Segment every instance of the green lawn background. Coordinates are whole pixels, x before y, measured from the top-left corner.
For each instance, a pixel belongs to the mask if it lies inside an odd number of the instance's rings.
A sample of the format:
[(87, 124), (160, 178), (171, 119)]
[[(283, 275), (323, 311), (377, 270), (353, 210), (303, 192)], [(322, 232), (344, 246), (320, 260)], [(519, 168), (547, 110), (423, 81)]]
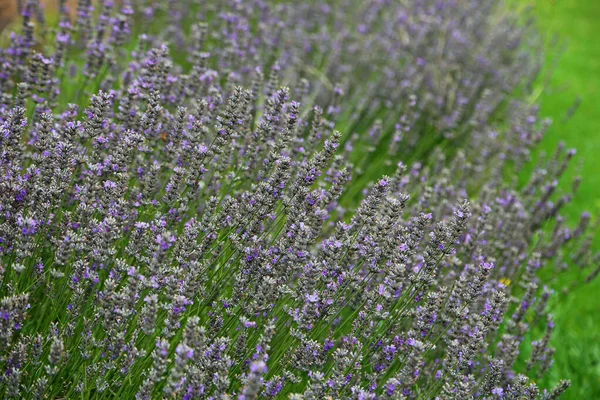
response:
[[(572, 225), (576, 224), (582, 211), (589, 210), (597, 219), (600, 209), (600, 0), (514, 0), (508, 2), (522, 10), (530, 7), (540, 33), (546, 44), (544, 56), (545, 66), (536, 87), (536, 101), (541, 107), (541, 116), (552, 118), (554, 122), (542, 143), (541, 150), (551, 154), (561, 140), (577, 151), (576, 161), (562, 185), (569, 185), (572, 177), (579, 175), (583, 178), (579, 191), (564, 214)], [(556, 327), (552, 344), (556, 348), (555, 363), (543, 383), (547, 386), (555, 384), (561, 377), (572, 380), (572, 387), (565, 395), (564, 399), (600, 399), (600, 276), (591, 284), (572, 291), (566, 296), (559, 296), (552, 306)], [(565, 122), (566, 111), (571, 109), (578, 98), (581, 102), (574, 115)], [(578, 275), (574, 272), (554, 286), (557, 291), (571, 278)], [(600, 249), (598, 229), (596, 229), (595, 249)]]

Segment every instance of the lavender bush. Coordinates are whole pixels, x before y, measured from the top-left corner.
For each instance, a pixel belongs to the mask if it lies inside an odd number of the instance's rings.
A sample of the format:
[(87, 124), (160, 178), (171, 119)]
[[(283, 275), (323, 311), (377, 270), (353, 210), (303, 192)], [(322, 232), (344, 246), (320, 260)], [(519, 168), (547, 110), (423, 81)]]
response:
[[(520, 171), (548, 125), (522, 99), (536, 73), (537, 63), (529, 56), (526, 29), (494, 10), (493, 1), (334, 1), (330, 2), (198, 1), (99, 2), (94, 10), (90, 1), (80, 1), (74, 22), (63, 3), (58, 24), (52, 24), (34, 1), (22, 2), (22, 27), (7, 36), (7, 46), (1, 50), (0, 97), (0, 394), (6, 398), (361, 399), (554, 399), (569, 387), (567, 380), (546, 391), (532, 382), (551, 366), (553, 349), (548, 346), (554, 322), (545, 307), (552, 292), (537, 276), (540, 268), (561, 272), (569, 262), (584, 268), (590, 263), (587, 213), (575, 229), (564, 227), (559, 212), (572, 195), (556, 193), (557, 182), (575, 153), (561, 146), (553, 156), (542, 160), (524, 186), (508, 176)], [(546, 332), (527, 347), (526, 336), (543, 325)]]

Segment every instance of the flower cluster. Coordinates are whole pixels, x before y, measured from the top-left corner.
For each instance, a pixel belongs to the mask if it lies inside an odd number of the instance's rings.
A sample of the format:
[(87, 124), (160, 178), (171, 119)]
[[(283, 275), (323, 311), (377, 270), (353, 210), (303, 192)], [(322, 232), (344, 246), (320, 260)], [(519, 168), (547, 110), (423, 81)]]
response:
[[(557, 182), (575, 153), (560, 146), (551, 158), (543, 159), (524, 185), (502, 174), (519, 172), (548, 125), (516, 96), (535, 77), (536, 63), (525, 53), (525, 30), (511, 19), (497, 21), (492, 1), (383, 0), (323, 2), (191, 1), (79, 2), (75, 20), (63, 1), (58, 25), (47, 24), (37, 2), (29, 0), (22, 5), (22, 27), (0, 52), (0, 319), (0, 395), (9, 398), (353, 399), (472, 398), (501, 399), (554, 399), (568, 388), (566, 380), (551, 390), (539, 389), (529, 378), (542, 375), (551, 366), (553, 350), (548, 344), (554, 324), (545, 307), (552, 292), (538, 277), (539, 269), (591, 264), (588, 214), (574, 230), (565, 227), (558, 213), (572, 195), (557, 193)], [(528, 333), (544, 325), (547, 332), (532, 343), (530, 354), (522, 353)]]

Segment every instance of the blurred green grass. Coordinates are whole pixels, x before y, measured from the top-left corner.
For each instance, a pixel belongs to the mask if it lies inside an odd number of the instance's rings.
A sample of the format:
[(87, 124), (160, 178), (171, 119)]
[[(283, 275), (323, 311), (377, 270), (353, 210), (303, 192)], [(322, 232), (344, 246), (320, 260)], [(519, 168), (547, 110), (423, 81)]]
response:
[[(564, 213), (570, 224), (575, 225), (582, 211), (590, 211), (594, 217), (598, 217), (600, 209), (600, 0), (513, 0), (508, 3), (524, 10), (528, 7), (535, 18), (537, 27), (546, 45), (544, 57), (545, 65), (536, 85), (537, 101), (541, 108), (540, 116), (552, 118), (554, 122), (543, 141), (540, 150), (551, 154), (561, 140), (569, 147), (577, 149), (576, 165), (570, 170), (562, 184), (569, 185), (574, 176), (579, 175), (583, 178), (579, 191)], [(565, 296), (559, 295), (551, 306), (557, 324), (552, 343), (556, 348), (555, 363), (542, 383), (547, 388), (563, 377), (572, 380), (572, 387), (567, 392), (564, 399), (600, 399), (600, 278), (591, 284), (577, 289)], [(572, 271), (558, 281), (554, 288), (558, 290), (577, 275), (577, 271)], [(576, 103), (580, 104), (571, 118), (567, 119), (566, 114)], [(595, 230), (595, 249), (600, 249), (600, 235)]]

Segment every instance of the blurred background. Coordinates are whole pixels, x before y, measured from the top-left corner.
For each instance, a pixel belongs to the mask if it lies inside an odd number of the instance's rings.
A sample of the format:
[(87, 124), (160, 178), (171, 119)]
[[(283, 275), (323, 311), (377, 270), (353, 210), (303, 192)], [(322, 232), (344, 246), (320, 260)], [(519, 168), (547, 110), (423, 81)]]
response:
[[(541, 116), (552, 118), (553, 124), (542, 143), (541, 150), (551, 154), (561, 140), (577, 151), (577, 164), (569, 172), (569, 177), (582, 176), (582, 182), (579, 193), (564, 213), (571, 225), (575, 224), (581, 213), (588, 210), (596, 220), (600, 213), (600, 0), (510, 0), (509, 5), (524, 15), (532, 15), (545, 44), (544, 66), (531, 101), (541, 105)], [(552, 307), (557, 327), (553, 337), (553, 343), (556, 348), (554, 365), (545, 379), (547, 386), (561, 378), (571, 378), (572, 386), (565, 395), (564, 399), (600, 399), (600, 279), (596, 278), (592, 283), (586, 286), (571, 289), (567, 295), (557, 296)], [(569, 278), (568, 273), (558, 283), (554, 290), (562, 290)], [(595, 249), (600, 248), (600, 237), (596, 228)], [(566, 178), (561, 184), (571, 184)]]

